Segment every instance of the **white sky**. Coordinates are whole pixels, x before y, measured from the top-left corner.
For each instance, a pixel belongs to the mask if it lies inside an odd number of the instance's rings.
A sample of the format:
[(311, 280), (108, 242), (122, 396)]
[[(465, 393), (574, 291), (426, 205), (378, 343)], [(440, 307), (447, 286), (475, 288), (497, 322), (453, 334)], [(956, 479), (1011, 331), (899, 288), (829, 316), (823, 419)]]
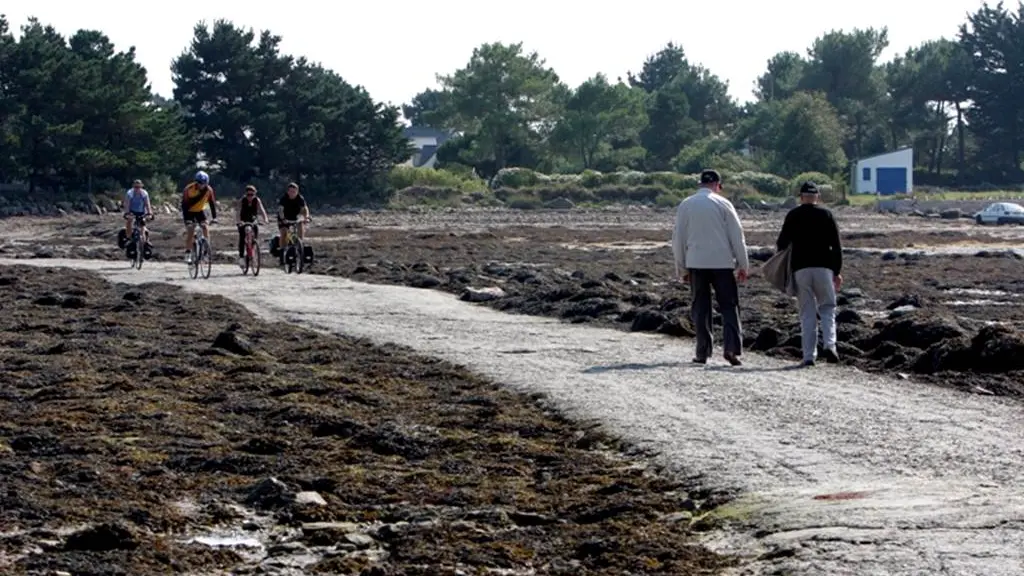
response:
[(453, 0), (375, 2), (288, 0), (284, 2), (225, 0), (140, 2), (136, 0), (29, 0), (10, 2), (0, 12), (5, 12), (17, 36), (30, 15), (68, 36), (80, 28), (101, 30), (122, 50), (134, 45), (156, 92), (169, 97), (173, 88), (168, 66), (188, 46), (196, 21), (224, 18), (246, 28), (267, 29), (282, 37), (283, 52), (317, 61), (341, 74), (350, 83), (364, 86), (376, 100), (400, 105), (427, 87), (436, 87), (435, 75), (449, 73), (465, 65), (475, 47), (485, 42), (523, 42), (526, 50), (535, 50), (572, 87), (600, 71), (613, 80), (640, 69), (645, 58), (671, 41), (682, 45), (691, 61), (702, 63), (729, 83), (731, 95), (743, 102), (751, 99), (753, 82), (773, 54), (788, 49), (804, 54), (814, 39), (828, 30), (889, 26), (890, 47), (883, 60), (931, 38), (954, 37), (967, 15), (982, 6), (982, 0), (860, 0), (851, 4), (818, 0), (716, 0), (706, 1), (636, 0), (612, 3), (546, 0), (520, 0), (516, 2)]

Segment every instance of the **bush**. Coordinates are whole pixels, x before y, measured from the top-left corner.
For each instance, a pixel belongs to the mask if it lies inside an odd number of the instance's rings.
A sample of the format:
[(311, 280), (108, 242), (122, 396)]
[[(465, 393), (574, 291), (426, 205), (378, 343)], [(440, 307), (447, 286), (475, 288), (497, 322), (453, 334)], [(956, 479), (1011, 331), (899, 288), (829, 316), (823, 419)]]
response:
[(392, 190), (403, 190), (409, 188), (435, 188), (454, 189), (466, 192), (483, 190), (487, 187), (483, 181), (474, 177), (461, 175), (443, 169), (425, 168), (417, 168), (405, 165), (400, 165), (393, 167), (389, 175), (389, 185)]
[(523, 210), (530, 210), (542, 208), (543, 202), (539, 197), (532, 194), (520, 192), (510, 197), (506, 200), (506, 204), (509, 208)]
[(443, 187), (434, 187), (415, 186), (402, 189), (396, 192), (391, 201), (392, 205), (399, 206), (406, 206), (422, 204), (431, 205), (447, 205), (452, 206), (460, 204), (463, 196), (463, 192), (457, 188)]
[(738, 183), (725, 188), (724, 191), (734, 204), (745, 201), (750, 201), (758, 199), (758, 197), (762, 195), (760, 191), (747, 184)]
[(789, 193), (789, 181), (784, 178), (769, 173), (753, 172), (746, 171), (728, 176), (723, 176), (724, 184), (727, 190), (732, 183), (750, 186), (762, 194), (779, 197), (787, 196)]
[(655, 200), (654, 204), (659, 207), (666, 208), (676, 208), (679, 204), (686, 196), (685, 194), (675, 191), (669, 191), (658, 196)]
[(799, 174), (790, 181), (790, 188), (794, 193), (799, 190), (800, 186), (805, 182), (810, 181), (815, 183), (820, 187), (824, 185), (833, 185), (833, 180), (828, 176), (819, 172), (807, 172)]
[(513, 167), (499, 170), (491, 181), (490, 186), (494, 189), (503, 188), (522, 189), (548, 183), (552, 179), (548, 176), (526, 168)]

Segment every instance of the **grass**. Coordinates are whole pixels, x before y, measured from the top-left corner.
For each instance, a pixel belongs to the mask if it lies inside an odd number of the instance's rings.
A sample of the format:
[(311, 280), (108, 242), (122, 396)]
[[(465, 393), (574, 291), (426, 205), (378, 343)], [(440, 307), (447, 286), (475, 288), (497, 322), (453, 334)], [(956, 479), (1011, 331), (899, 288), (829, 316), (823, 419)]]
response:
[[(882, 197), (886, 200), (904, 200), (914, 198), (925, 201), (977, 201), (1024, 200), (1024, 193), (1017, 191), (1008, 191), (996, 190), (979, 192), (963, 191), (928, 192), (911, 195), (897, 195)], [(847, 198), (851, 206), (868, 206), (876, 203), (880, 198), (872, 194), (849, 194)]]

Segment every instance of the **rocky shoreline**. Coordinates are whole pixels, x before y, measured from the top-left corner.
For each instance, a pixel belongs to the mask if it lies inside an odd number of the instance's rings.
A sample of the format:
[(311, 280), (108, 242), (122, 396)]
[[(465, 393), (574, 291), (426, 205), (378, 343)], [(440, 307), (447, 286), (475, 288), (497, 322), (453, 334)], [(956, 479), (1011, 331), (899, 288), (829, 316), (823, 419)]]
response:
[(175, 572), (292, 575), (304, 574), (427, 575), (455, 569), (482, 574), (645, 574), (713, 573), (732, 562), (696, 545), (695, 533), (714, 527), (712, 510), (726, 498), (665, 477), (590, 425), (569, 422), (534, 402), (450, 365), (400, 350), (259, 321), (238, 305), (221, 298), (195, 295), (164, 285), (114, 286), (84, 271), (27, 267), (0, 267), (0, 352), (0, 408), (9, 417), (0, 423), (0, 470), (6, 485), (0, 496), (0, 572), (7, 574), (133, 574)]

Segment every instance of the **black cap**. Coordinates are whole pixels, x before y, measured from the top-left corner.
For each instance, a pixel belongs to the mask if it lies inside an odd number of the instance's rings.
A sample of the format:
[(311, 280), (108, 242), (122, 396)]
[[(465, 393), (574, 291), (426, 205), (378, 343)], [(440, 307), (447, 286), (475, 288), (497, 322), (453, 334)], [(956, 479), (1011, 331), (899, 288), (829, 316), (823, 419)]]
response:
[(700, 184), (707, 184), (721, 182), (721, 178), (718, 172), (714, 170), (710, 169), (706, 169), (701, 172), (700, 179)]
[(820, 194), (817, 186), (814, 182), (808, 181), (802, 184), (800, 190), (800, 194), (815, 195)]

